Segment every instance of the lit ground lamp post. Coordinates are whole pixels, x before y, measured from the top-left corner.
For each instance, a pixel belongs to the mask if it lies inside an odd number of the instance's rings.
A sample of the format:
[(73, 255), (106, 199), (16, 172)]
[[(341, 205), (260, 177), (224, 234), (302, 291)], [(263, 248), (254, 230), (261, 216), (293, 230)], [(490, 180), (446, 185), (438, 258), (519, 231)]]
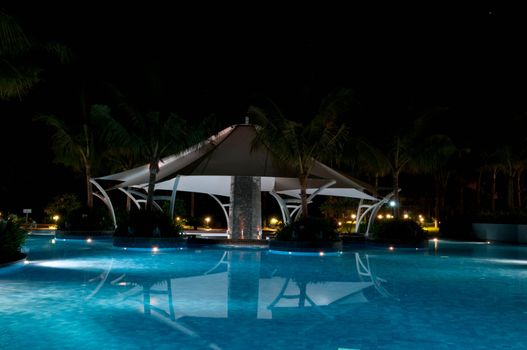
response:
[(58, 228), (58, 222), (60, 218), (60, 216), (58, 215), (54, 215), (53, 214), (52, 219), (54, 222), (55, 228)]

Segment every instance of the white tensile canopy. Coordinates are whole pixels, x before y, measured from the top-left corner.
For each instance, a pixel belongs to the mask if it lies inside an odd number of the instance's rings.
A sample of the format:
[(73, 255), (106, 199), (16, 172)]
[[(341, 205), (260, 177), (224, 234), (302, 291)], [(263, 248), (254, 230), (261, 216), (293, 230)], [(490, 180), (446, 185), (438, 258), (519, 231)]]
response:
[[(269, 149), (262, 144), (255, 144), (256, 127), (250, 123), (231, 126), (180, 153), (163, 158), (160, 162), (155, 189), (172, 191), (172, 196), (163, 199), (171, 198), (172, 210), (177, 191), (195, 192), (209, 194), (221, 204), (228, 222), (226, 206), (217, 196), (230, 196), (232, 176), (244, 176), (261, 177), (261, 192), (268, 192), (276, 198), (282, 211), (284, 222), (288, 222), (293, 214), (299, 211), (300, 185), (294, 168), (286, 164), (277, 162)], [(336, 196), (353, 198), (374, 204), (363, 205), (363, 209), (369, 209), (373, 205), (377, 206), (382, 200), (368, 193), (367, 185), (340, 173), (320, 162), (315, 162), (308, 181), (309, 200), (318, 195)], [(99, 191), (94, 194), (105, 202), (113, 213), (113, 207), (106, 191), (118, 189), (133, 199), (137, 206), (145, 199), (136, 199), (137, 196), (143, 197), (148, 184), (149, 174), (149, 164), (91, 180)], [(288, 209), (294, 209), (291, 214)]]

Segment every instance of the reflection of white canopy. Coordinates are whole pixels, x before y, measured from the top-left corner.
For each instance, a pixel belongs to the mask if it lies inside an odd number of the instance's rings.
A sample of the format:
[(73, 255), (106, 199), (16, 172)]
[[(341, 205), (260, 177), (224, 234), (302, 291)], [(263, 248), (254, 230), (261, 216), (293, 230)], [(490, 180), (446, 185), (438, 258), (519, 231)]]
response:
[[(156, 190), (182, 191), (204, 193), (212, 195), (230, 196), (232, 176), (253, 176), (261, 178), (261, 192), (271, 192), (276, 198), (278, 194), (300, 199), (300, 185), (295, 168), (283, 162), (278, 162), (269, 149), (262, 144), (255, 143), (256, 129), (254, 125), (244, 124), (231, 126), (202, 142), (180, 153), (163, 158), (159, 163)], [(308, 194), (313, 195), (325, 195), (347, 197), (378, 202), (378, 198), (366, 193), (366, 186), (358, 181), (342, 174), (319, 162), (315, 162), (308, 181)], [(100, 191), (118, 188), (124, 190), (131, 187), (147, 189), (149, 176), (149, 166), (147, 164), (136, 168), (91, 180)], [(108, 196), (104, 193), (105, 200), (109, 202)], [(286, 204), (281, 203), (281, 208)]]

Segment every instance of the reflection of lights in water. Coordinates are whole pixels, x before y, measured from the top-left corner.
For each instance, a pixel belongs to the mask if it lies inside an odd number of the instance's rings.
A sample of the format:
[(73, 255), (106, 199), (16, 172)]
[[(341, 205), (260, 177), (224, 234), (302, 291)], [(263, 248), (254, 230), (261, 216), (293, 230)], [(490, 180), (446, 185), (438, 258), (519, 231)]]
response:
[(79, 260), (46, 260), (48, 261), (43, 261), (35, 263), (36, 265), (40, 266), (58, 268), (81, 269), (86, 269), (87, 267), (91, 267), (100, 266), (100, 262), (95, 261)]
[(341, 251), (322, 251), (302, 252), (298, 252), (286, 251), (274, 250), (270, 249), (268, 252), (271, 254), (283, 255), (302, 256), (325, 256), (323, 257), (330, 256), (339, 256), (343, 254), (343, 252)]
[(487, 261), (495, 263), (504, 264), (523, 265), (527, 265), (527, 260), (522, 260), (504, 259), (485, 259), (485, 261)]
[(438, 240), (437, 238), (433, 238), (434, 245), (434, 249), (437, 253), (438, 247)]
[(121, 282), (117, 283), (117, 285), (122, 286), (127, 286), (131, 284), (132, 283), (126, 282)]

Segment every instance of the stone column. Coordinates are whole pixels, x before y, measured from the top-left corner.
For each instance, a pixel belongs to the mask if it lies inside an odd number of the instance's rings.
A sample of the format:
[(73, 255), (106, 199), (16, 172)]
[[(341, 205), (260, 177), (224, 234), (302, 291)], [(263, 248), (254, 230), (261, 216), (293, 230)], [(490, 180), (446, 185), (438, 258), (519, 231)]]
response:
[(231, 176), (231, 188), (229, 218), (230, 224), (229, 230), (232, 239), (260, 239), (261, 232), (262, 228), (261, 223), (261, 178), (248, 176)]

